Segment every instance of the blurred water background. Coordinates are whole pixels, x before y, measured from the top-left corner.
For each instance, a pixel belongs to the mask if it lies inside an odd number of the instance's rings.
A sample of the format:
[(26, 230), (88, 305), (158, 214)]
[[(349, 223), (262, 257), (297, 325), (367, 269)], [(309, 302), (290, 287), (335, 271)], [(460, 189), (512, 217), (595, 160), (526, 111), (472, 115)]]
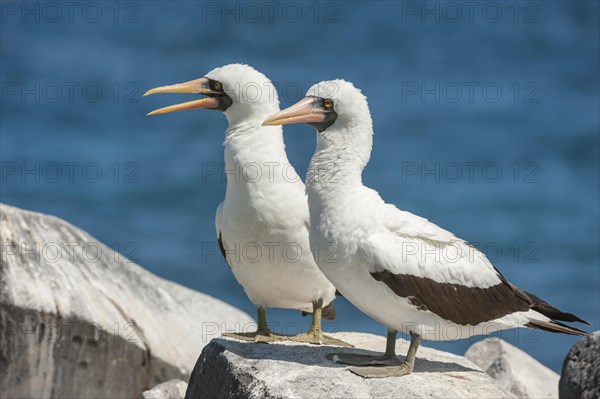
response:
[[(225, 192), (222, 140), (227, 120), (216, 111), (190, 111), (158, 117), (144, 117), (149, 110), (189, 99), (183, 95), (141, 97), (148, 88), (198, 78), (213, 68), (232, 62), (250, 63), (279, 84), (282, 108), (300, 99), (313, 82), (341, 77), (354, 82), (368, 96), (375, 129), (374, 153), (363, 180), (396, 206), (427, 218), (482, 248), (510, 281), (589, 321), (599, 329), (599, 7), (595, 1), (511, 2), (478, 2), (479, 6), (438, 2), (297, 2), (293, 3), (147, 2), (2, 2), (1, 44), (1, 114), (2, 202), (63, 217), (158, 275), (222, 299), (254, 315), (254, 308), (215, 249), (214, 213)], [(503, 332), (501, 336), (558, 372), (574, 337), (525, 330)], [(285, 128), (288, 155), (304, 177), (315, 143), (313, 129), (302, 125)], [(331, 329), (385, 333), (383, 328), (343, 299), (337, 299), (338, 317)], [(281, 326), (308, 326), (309, 320), (290, 310), (272, 310), (268, 320)], [(424, 344), (461, 354), (476, 339)]]

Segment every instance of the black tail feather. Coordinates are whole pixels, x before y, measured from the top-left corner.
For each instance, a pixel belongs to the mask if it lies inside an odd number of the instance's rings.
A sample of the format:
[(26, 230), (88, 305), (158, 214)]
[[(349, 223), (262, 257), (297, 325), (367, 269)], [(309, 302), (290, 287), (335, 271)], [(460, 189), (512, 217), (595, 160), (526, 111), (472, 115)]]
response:
[[(531, 303), (531, 309), (540, 313), (553, 320), (556, 324), (564, 326), (563, 324), (554, 321), (555, 320), (570, 322), (580, 322), (588, 325), (592, 324), (571, 313), (561, 311), (535, 295), (521, 289), (507, 281), (497, 268), (494, 268), (503, 282), (511, 286), (511, 288), (523, 298)], [(584, 331), (573, 328), (574, 330), (582, 332), (588, 335), (590, 334), (584, 332)], [(556, 329), (552, 329), (549, 331), (556, 331)], [(571, 328), (566, 326), (564, 327)]]
[(550, 322), (529, 319), (531, 321), (525, 326), (529, 327), (544, 330), (544, 331), (566, 333), (564, 334), (583, 336), (590, 336), (591, 334), (587, 332), (574, 327), (568, 326), (562, 323), (554, 321), (548, 321)]
[(592, 325), (586, 321), (571, 313), (563, 312), (544, 301), (535, 295), (528, 292), (524, 292), (529, 296), (533, 303), (532, 309), (554, 320), (564, 321), (569, 322), (580, 322), (588, 325)]

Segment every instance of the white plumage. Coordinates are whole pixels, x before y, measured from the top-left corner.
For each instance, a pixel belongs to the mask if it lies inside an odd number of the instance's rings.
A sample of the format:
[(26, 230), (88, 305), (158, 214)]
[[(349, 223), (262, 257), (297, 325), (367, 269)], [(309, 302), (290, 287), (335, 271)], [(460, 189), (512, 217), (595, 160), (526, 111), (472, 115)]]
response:
[[(338, 262), (318, 262), (321, 269), (341, 293), (362, 310), (390, 328), (407, 333), (411, 331), (438, 340), (449, 339), (443, 333), (450, 323), (460, 332), (461, 338), (508, 328), (525, 327), (532, 319), (550, 323), (551, 319), (534, 310), (513, 313), (494, 320), (487, 320), (477, 325), (458, 325), (427, 310), (419, 310), (405, 298), (400, 297), (381, 281), (373, 280), (372, 273), (387, 271), (395, 275), (409, 275), (428, 279), (440, 283), (485, 289), (503, 283), (503, 278), (482, 253), (449, 232), (423, 218), (401, 210), (383, 201), (377, 192), (362, 185), (361, 173), (370, 156), (373, 132), (371, 118), (366, 99), (351, 83), (341, 80), (318, 83), (306, 94), (333, 99), (338, 117), (334, 124), (317, 136), (317, 148), (311, 162), (307, 178), (307, 188), (311, 219), (311, 240), (322, 244), (336, 243)], [(328, 164), (335, 164), (334, 168), (323, 168)]]
[[(351, 303), (389, 328), (388, 347), (384, 359), (358, 355), (336, 354), (332, 358), (343, 363), (357, 365), (392, 364), (396, 361), (392, 341), (397, 331), (411, 334), (413, 338), (407, 360), (394, 375), (402, 375), (411, 372), (420, 337), (433, 340), (457, 339), (516, 327), (533, 327), (579, 335), (587, 333), (554, 320), (583, 321), (576, 316), (562, 312), (534, 296), (519, 289), (506, 281), (483, 254), (468, 243), (425, 219), (385, 203), (377, 192), (363, 185), (361, 174), (371, 155), (373, 131), (371, 117), (365, 96), (348, 81), (334, 80), (314, 85), (308, 92), (305, 100), (268, 118), (264, 124), (281, 124), (307, 121), (318, 129), (317, 147), (311, 160), (306, 183), (310, 214), (310, 239), (320, 247), (335, 245), (334, 256), (326, 259), (315, 252), (317, 264), (327, 277)], [(381, 371), (353, 370), (363, 376), (385, 376)]]
[(222, 252), (230, 268), (250, 299), (258, 307), (258, 329), (256, 333), (225, 334), (239, 339), (262, 340), (284, 339), (281, 335), (272, 333), (266, 322), (266, 308), (273, 307), (295, 309), (313, 314), (313, 322), (308, 333), (298, 335), (294, 339), (316, 343), (345, 343), (321, 335), (321, 316), (331, 319), (335, 314), (332, 302), (335, 297), (335, 288), (326, 278), (315, 263), (310, 249), (308, 228), (309, 216), (304, 184), (287, 158), (281, 126), (261, 126), (264, 118), (280, 109), (276, 89), (266, 76), (247, 65), (231, 64), (213, 70), (204, 77), (190, 82), (153, 89), (146, 94), (171, 92), (202, 93), (210, 97), (160, 109), (150, 114), (156, 114), (195, 108), (209, 108), (223, 111), (229, 123), (223, 144), (227, 184), (225, 199), (218, 207), (215, 218), (216, 232)]
[(335, 289), (318, 268), (312, 256), (308, 238), (308, 210), (304, 185), (287, 158), (281, 127), (260, 126), (265, 117), (279, 109), (279, 103), (276, 91), (269, 79), (259, 72), (245, 65), (230, 65), (213, 70), (205, 76), (223, 84), (226, 92), (235, 102), (224, 112), (229, 122), (224, 141), (226, 170), (237, 172), (228, 176), (225, 200), (218, 207), (215, 220), (218, 237), (222, 240), (227, 261), (238, 282), (242, 285), (250, 300), (258, 307), (266, 308), (270, 307), (289, 308), (311, 313), (315, 302), (322, 300), (325, 307), (335, 299)]
[(230, 123), (225, 133), (225, 168), (229, 171), (237, 171), (228, 175), (225, 200), (218, 207), (216, 217), (217, 237), (221, 237), (226, 250), (227, 263), (253, 303), (258, 306), (288, 308), (312, 312), (314, 300), (323, 299), (326, 306), (335, 298), (335, 289), (318, 269), (311, 254), (308, 238), (308, 210), (304, 185), (287, 158), (281, 127), (260, 126), (265, 117), (279, 109), (279, 103), (275, 89), (264, 75), (247, 66), (233, 65), (215, 69), (209, 73), (207, 77), (223, 83), (226, 91), (255, 84), (260, 91), (251, 94), (252, 102), (245, 98), (243, 89), (228, 95), (239, 98), (224, 112)]

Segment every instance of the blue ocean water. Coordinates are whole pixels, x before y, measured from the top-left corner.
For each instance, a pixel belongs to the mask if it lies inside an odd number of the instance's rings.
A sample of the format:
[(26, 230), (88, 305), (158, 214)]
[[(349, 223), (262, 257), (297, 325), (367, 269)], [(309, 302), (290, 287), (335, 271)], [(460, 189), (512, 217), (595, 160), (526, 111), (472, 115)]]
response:
[[(296, 102), (315, 81), (340, 77), (354, 82), (368, 96), (375, 127), (374, 151), (363, 180), (396, 206), (427, 218), (482, 248), (509, 280), (566, 311), (572, 311), (592, 323), (595, 331), (600, 323), (599, 212), (599, 3), (590, 1), (518, 2), (478, 2), (476, 7), (456, 2), (275, 2), (271, 3), (211, 2), (1, 2), (1, 202), (63, 217), (157, 274), (219, 298), (254, 314), (254, 309), (215, 249), (214, 213), (225, 192), (222, 143), (226, 120), (218, 112), (196, 111), (149, 118), (144, 115), (155, 108), (189, 99), (179, 95), (142, 98), (143, 92), (152, 87), (198, 78), (217, 66), (239, 61), (255, 66), (279, 85), (282, 107)], [(501, 336), (557, 371), (575, 338), (542, 332), (506, 332)], [(292, 125), (284, 131), (289, 156), (303, 177), (315, 144), (312, 128)], [(385, 333), (382, 327), (341, 298), (337, 300), (338, 319), (327, 328)], [(308, 326), (309, 320), (292, 311), (272, 310), (268, 319), (280, 326)], [(475, 339), (424, 344), (461, 354)]]

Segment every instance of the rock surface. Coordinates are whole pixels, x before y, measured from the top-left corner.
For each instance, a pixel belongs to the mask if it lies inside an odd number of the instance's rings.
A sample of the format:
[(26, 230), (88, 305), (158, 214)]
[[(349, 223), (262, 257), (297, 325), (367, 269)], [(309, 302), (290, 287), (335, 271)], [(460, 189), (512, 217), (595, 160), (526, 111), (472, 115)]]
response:
[(467, 351), (464, 356), (482, 369), (493, 378), (506, 390), (520, 398), (557, 398), (559, 375), (536, 360), (523, 351), (500, 339), (495, 338), (481, 341), (471, 346)]
[(218, 300), (155, 276), (101, 243), (85, 232), (58, 218), (0, 204), (1, 261), (0, 266), (0, 381), (3, 397), (68, 397), (72, 398), (101, 397), (140, 397), (144, 390), (173, 378), (187, 379), (201, 349), (213, 338), (219, 336), (224, 329), (234, 330), (237, 323), (245, 324), (254, 322), (248, 315)]
[(142, 399), (182, 399), (184, 398), (187, 387), (188, 384), (184, 381), (176, 379), (173, 379), (161, 384), (160, 384), (149, 390), (143, 392)]
[(561, 374), (559, 386), (559, 397), (566, 399), (576, 398), (589, 399), (595, 399), (600, 398), (600, 331), (598, 331), (591, 336), (581, 339), (572, 347), (564, 361)]
[[(289, 343), (259, 344), (223, 339), (215, 339), (205, 347), (192, 373), (186, 394), (187, 399), (208, 398), (288, 398), (292, 397), (311, 398), (377, 398), (381, 397), (426, 398), (510, 398), (515, 397), (501, 388), (493, 379), (464, 357), (424, 347), (419, 348), (414, 372), (406, 377), (378, 379), (364, 379), (346, 370), (346, 366), (340, 365), (326, 359), (325, 355), (334, 351), (341, 352), (381, 353), (385, 347), (385, 337), (361, 333), (337, 333), (336, 337), (353, 344), (357, 348), (343, 348), (328, 346), (315, 346)], [(398, 340), (397, 353), (404, 355), (408, 348), (408, 341)]]

